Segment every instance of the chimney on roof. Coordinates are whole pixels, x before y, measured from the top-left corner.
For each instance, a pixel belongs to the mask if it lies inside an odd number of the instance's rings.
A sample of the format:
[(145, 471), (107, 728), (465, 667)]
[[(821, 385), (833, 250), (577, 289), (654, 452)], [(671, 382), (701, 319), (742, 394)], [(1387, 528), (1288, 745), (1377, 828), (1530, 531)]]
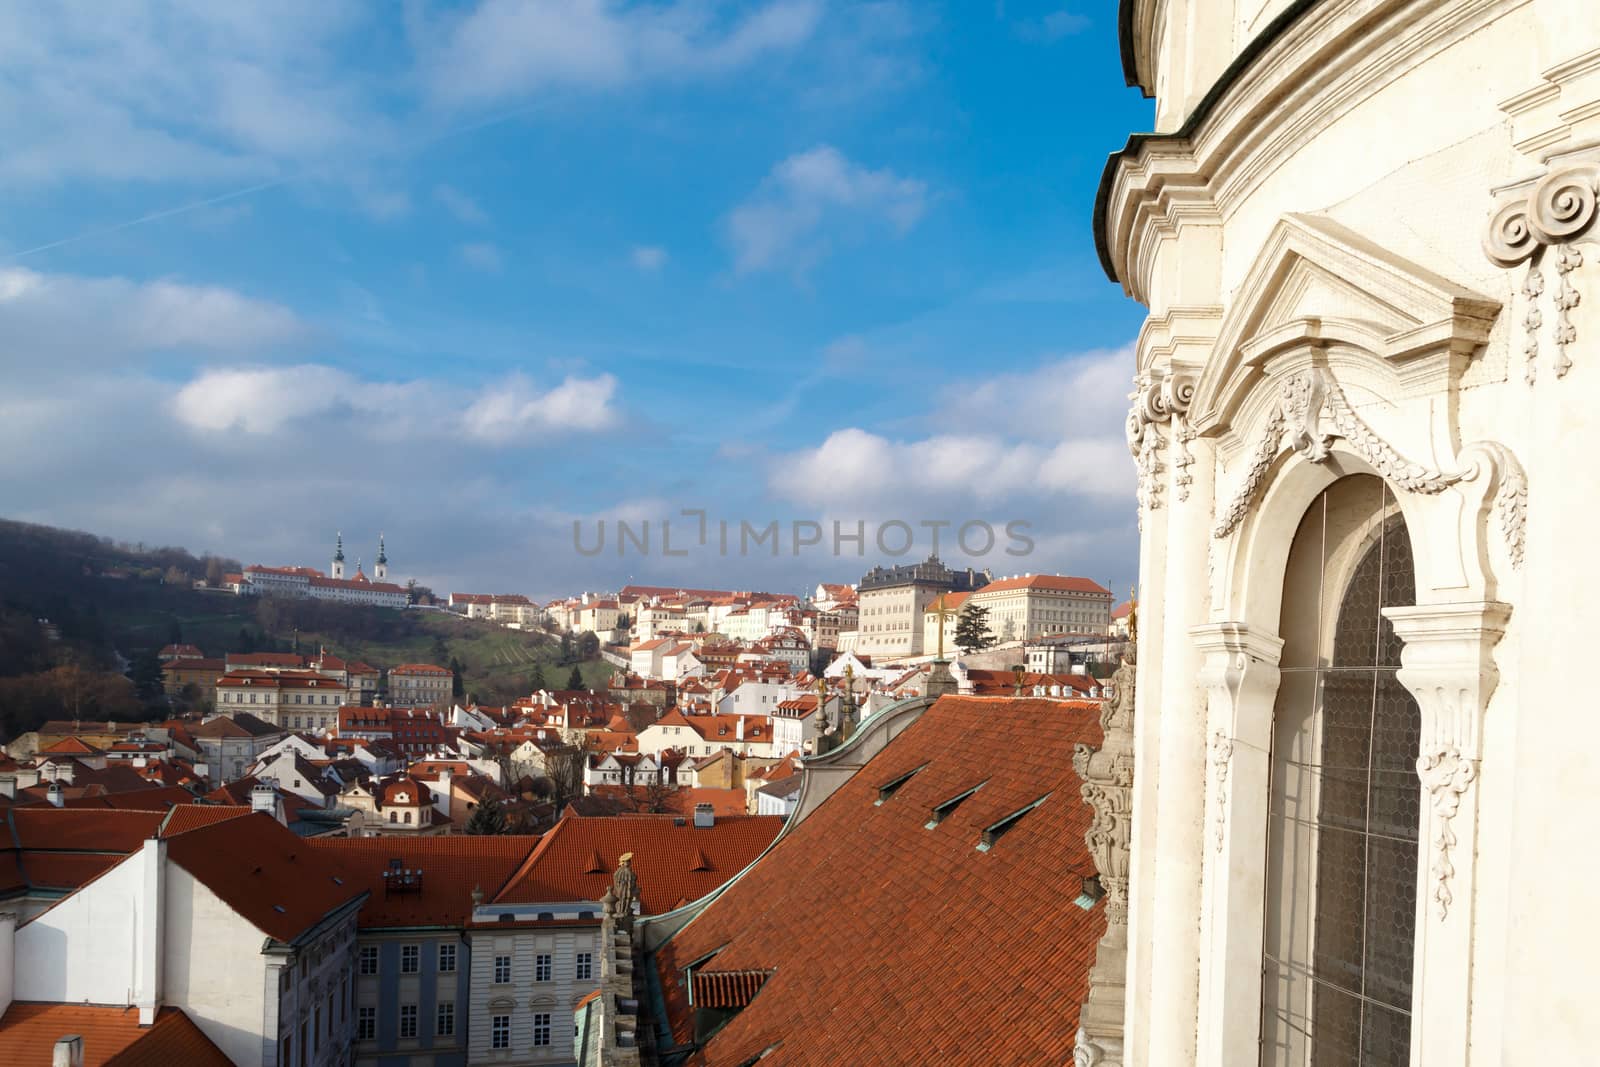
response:
[(266, 813), (281, 824), (286, 824), (286, 819), (281, 799), (275, 787), (267, 782), (258, 782), (252, 787), (250, 800), (252, 812)]
[(84, 1063), (83, 1038), (78, 1035), (67, 1035), (58, 1039), (53, 1046), (52, 1067), (83, 1067)]
[(745, 716), (739, 715), (736, 721), (736, 740), (743, 742), (745, 735)]
[(712, 828), (715, 824), (714, 806), (710, 803), (701, 802), (695, 805), (693, 816), (695, 828)]
[(63, 807), (64, 802), (62, 788), (58, 781), (51, 781), (47, 788), (47, 798), (49, 803), (53, 806), (59, 808)]

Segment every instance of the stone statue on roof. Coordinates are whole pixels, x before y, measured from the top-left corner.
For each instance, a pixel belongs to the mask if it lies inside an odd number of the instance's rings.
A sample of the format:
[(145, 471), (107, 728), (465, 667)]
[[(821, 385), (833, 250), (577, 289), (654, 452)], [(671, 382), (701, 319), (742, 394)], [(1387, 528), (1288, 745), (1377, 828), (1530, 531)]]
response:
[(638, 899), (637, 877), (631, 866), (633, 854), (630, 852), (621, 854), (618, 867), (613, 877), (612, 887), (618, 923), (625, 928), (631, 928), (635, 905)]

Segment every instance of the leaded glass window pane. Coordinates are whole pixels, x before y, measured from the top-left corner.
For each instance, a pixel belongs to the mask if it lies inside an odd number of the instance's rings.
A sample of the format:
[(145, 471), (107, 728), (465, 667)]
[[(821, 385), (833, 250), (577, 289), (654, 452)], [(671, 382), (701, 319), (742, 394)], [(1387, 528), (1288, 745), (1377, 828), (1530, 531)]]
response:
[(1420, 712), (1397, 676), (1401, 644), (1381, 609), (1416, 602), (1410, 538), (1392, 496), (1378, 479), (1359, 475), (1334, 484), (1310, 507), (1291, 552), (1282, 617), (1285, 651), (1275, 727), (1268, 855), (1261, 1062), (1270, 1067), (1376, 1067), (1408, 1063), (1420, 803), (1415, 761), (1419, 746)]

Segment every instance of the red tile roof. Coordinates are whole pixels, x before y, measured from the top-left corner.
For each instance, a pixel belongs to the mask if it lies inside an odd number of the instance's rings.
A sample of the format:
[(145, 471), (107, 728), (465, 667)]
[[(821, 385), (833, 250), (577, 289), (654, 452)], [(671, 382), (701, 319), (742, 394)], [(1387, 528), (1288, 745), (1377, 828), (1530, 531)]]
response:
[[(903, 1063), (908, 1049), (937, 1062), (1032, 1065), (1070, 1062), (1088, 974), (1105, 921), (1103, 904), (1084, 912), (1070, 903), (1078, 877), (1094, 872), (1083, 838), (1092, 818), (1071, 767), (1074, 745), (1100, 742), (1098, 716), (1054, 700), (944, 697), (889, 744), (658, 952), (656, 962), (676, 1041), (687, 1042), (693, 1029), (680, 967), (711, 955), (695, 976), (770, 971), (760, 994), (710, 1038), (691, 1064), (745, 1064), (774, 1047), (761, 1064)], [(983, 829), (1045, 797), (986, 852), (977, 851)], [(932, 829), (925, 828), (932, 809), (983, 782), (981, 787)], [(881, 805), (879, 787), (921, 767)]]
[(335, 910), (359, 896), (362, 888), (345, 883), (334, 868), (304, 841), (262, 812), (193, 830), (170, 839), (167, 857), (201, 882), (250, 923), (278, 941), (291, 942)]
[(141, 847), (143, 841), (155, 835), (165, 817), (165, 812), (89, 810), (31, 806), (11, 809), (8, 816), (16, 847), (23, 849), (45, 849), (53, 851), (84, 851), (129, 853)]
[(138, 1008), (28, 1002), (15, 1002), (0, 1019), (0, 1063), (31, 1066), (51, 1063), (54, 1043), (63, 1036), (76, 1035), (83, 1037), (84, 1067), (229, 1067), (233, 1064), (180, 1009), (163, 1008), (149, 1027), (140, 1027)]
[[(320, 838), (307, 840), (320, 857), (340, 872), (347, 885), (368, 890), (371, 894), (361, 910), (358, 924), (364, 929), (417, 926), (464, 926), (471, 918), (473, 889), (478, 888), (491, 900), (541, 839), (537, 835), (463, 836), (430, 837)], [(383, 874), (398, 859), (402, 868), (423, 871), (420, 891), (386, 892)]]
[(37, 755), (98, 755), (104, 751), (100, 748), (87, 742), (76, 736), (71, 736), (62, 739), (39, 751)]
[(782, 818), (770, 816), (719, 817), (713, 827), (696, 828), (690, 819), (663, 815), (588, 817), (569, 815), (560, 820), (494, 899), (498, 903), (530, 903), (601, 900), (623, 853), (632, 852), (642, 909), (647, 914), (663, 913), (711, 892), (747, 865), (773, 840), (782, 825)]
[(21, 862), (27, 876), (28, 885), (36, 889), (75, 890), (103, 874), (127, 858), (125, 853), (62, 853), (29, 851), (21, 854)]
[(1111, 596), (1110, 591), (1093, 580), (1080, 577), (1052, 575), (1027, 575), (994, 581), (977, 590), (978, 593), (990, 593), (1024, 589), (1093, 594)]

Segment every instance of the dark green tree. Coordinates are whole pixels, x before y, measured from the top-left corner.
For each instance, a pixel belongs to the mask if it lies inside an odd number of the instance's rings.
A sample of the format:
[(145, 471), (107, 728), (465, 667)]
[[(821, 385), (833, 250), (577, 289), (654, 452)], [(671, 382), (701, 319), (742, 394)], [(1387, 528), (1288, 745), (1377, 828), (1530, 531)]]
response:
[(449, 667), (453, 674), (452, 691), (452, 696), (458, 699), (464, 696), (466, 691), (464, 676), (466, 669), (457, 657), (451, 656), (449, 663)]
[(964, 653), (987, 650), (997, 642), (988, 622), (988, 609), (983, 606), (969, 603), (962, 611), (957, 622), (953, 643)]
[(242, 654), (248, 654), (256, 651), (256, 640), (254, 635), (248, 627), (241, 627), (237, 640), (238, 647), (237, 651)]
[(135, 656), (130, 666), (129, 675), (134, 685), (135, 695), (142, 701), (148, 704), (159, 699), (164, 692), (162, 665), (154, 650), (146, 650)]
[(179, 620), (174, 619), (169, 623), (168, 638), (168, 643), (173, 644), (183, 644), (182, 626)]
[(547, 685), (542, 664), (536, 664), (531, 673), (529, 681), (530, 687), (530, 691), (536, 692), (545, 689)]
[(583, 677), (579, 668), (574, 665), (568, 678), (566, 689), (570, 690), (581, 690), (585, 688)]
[(483, 801), (470, 815), (462, 832), (472, 835), (499, 835), (507, 832), (507, 823), (499, 802), (491, 798)]

